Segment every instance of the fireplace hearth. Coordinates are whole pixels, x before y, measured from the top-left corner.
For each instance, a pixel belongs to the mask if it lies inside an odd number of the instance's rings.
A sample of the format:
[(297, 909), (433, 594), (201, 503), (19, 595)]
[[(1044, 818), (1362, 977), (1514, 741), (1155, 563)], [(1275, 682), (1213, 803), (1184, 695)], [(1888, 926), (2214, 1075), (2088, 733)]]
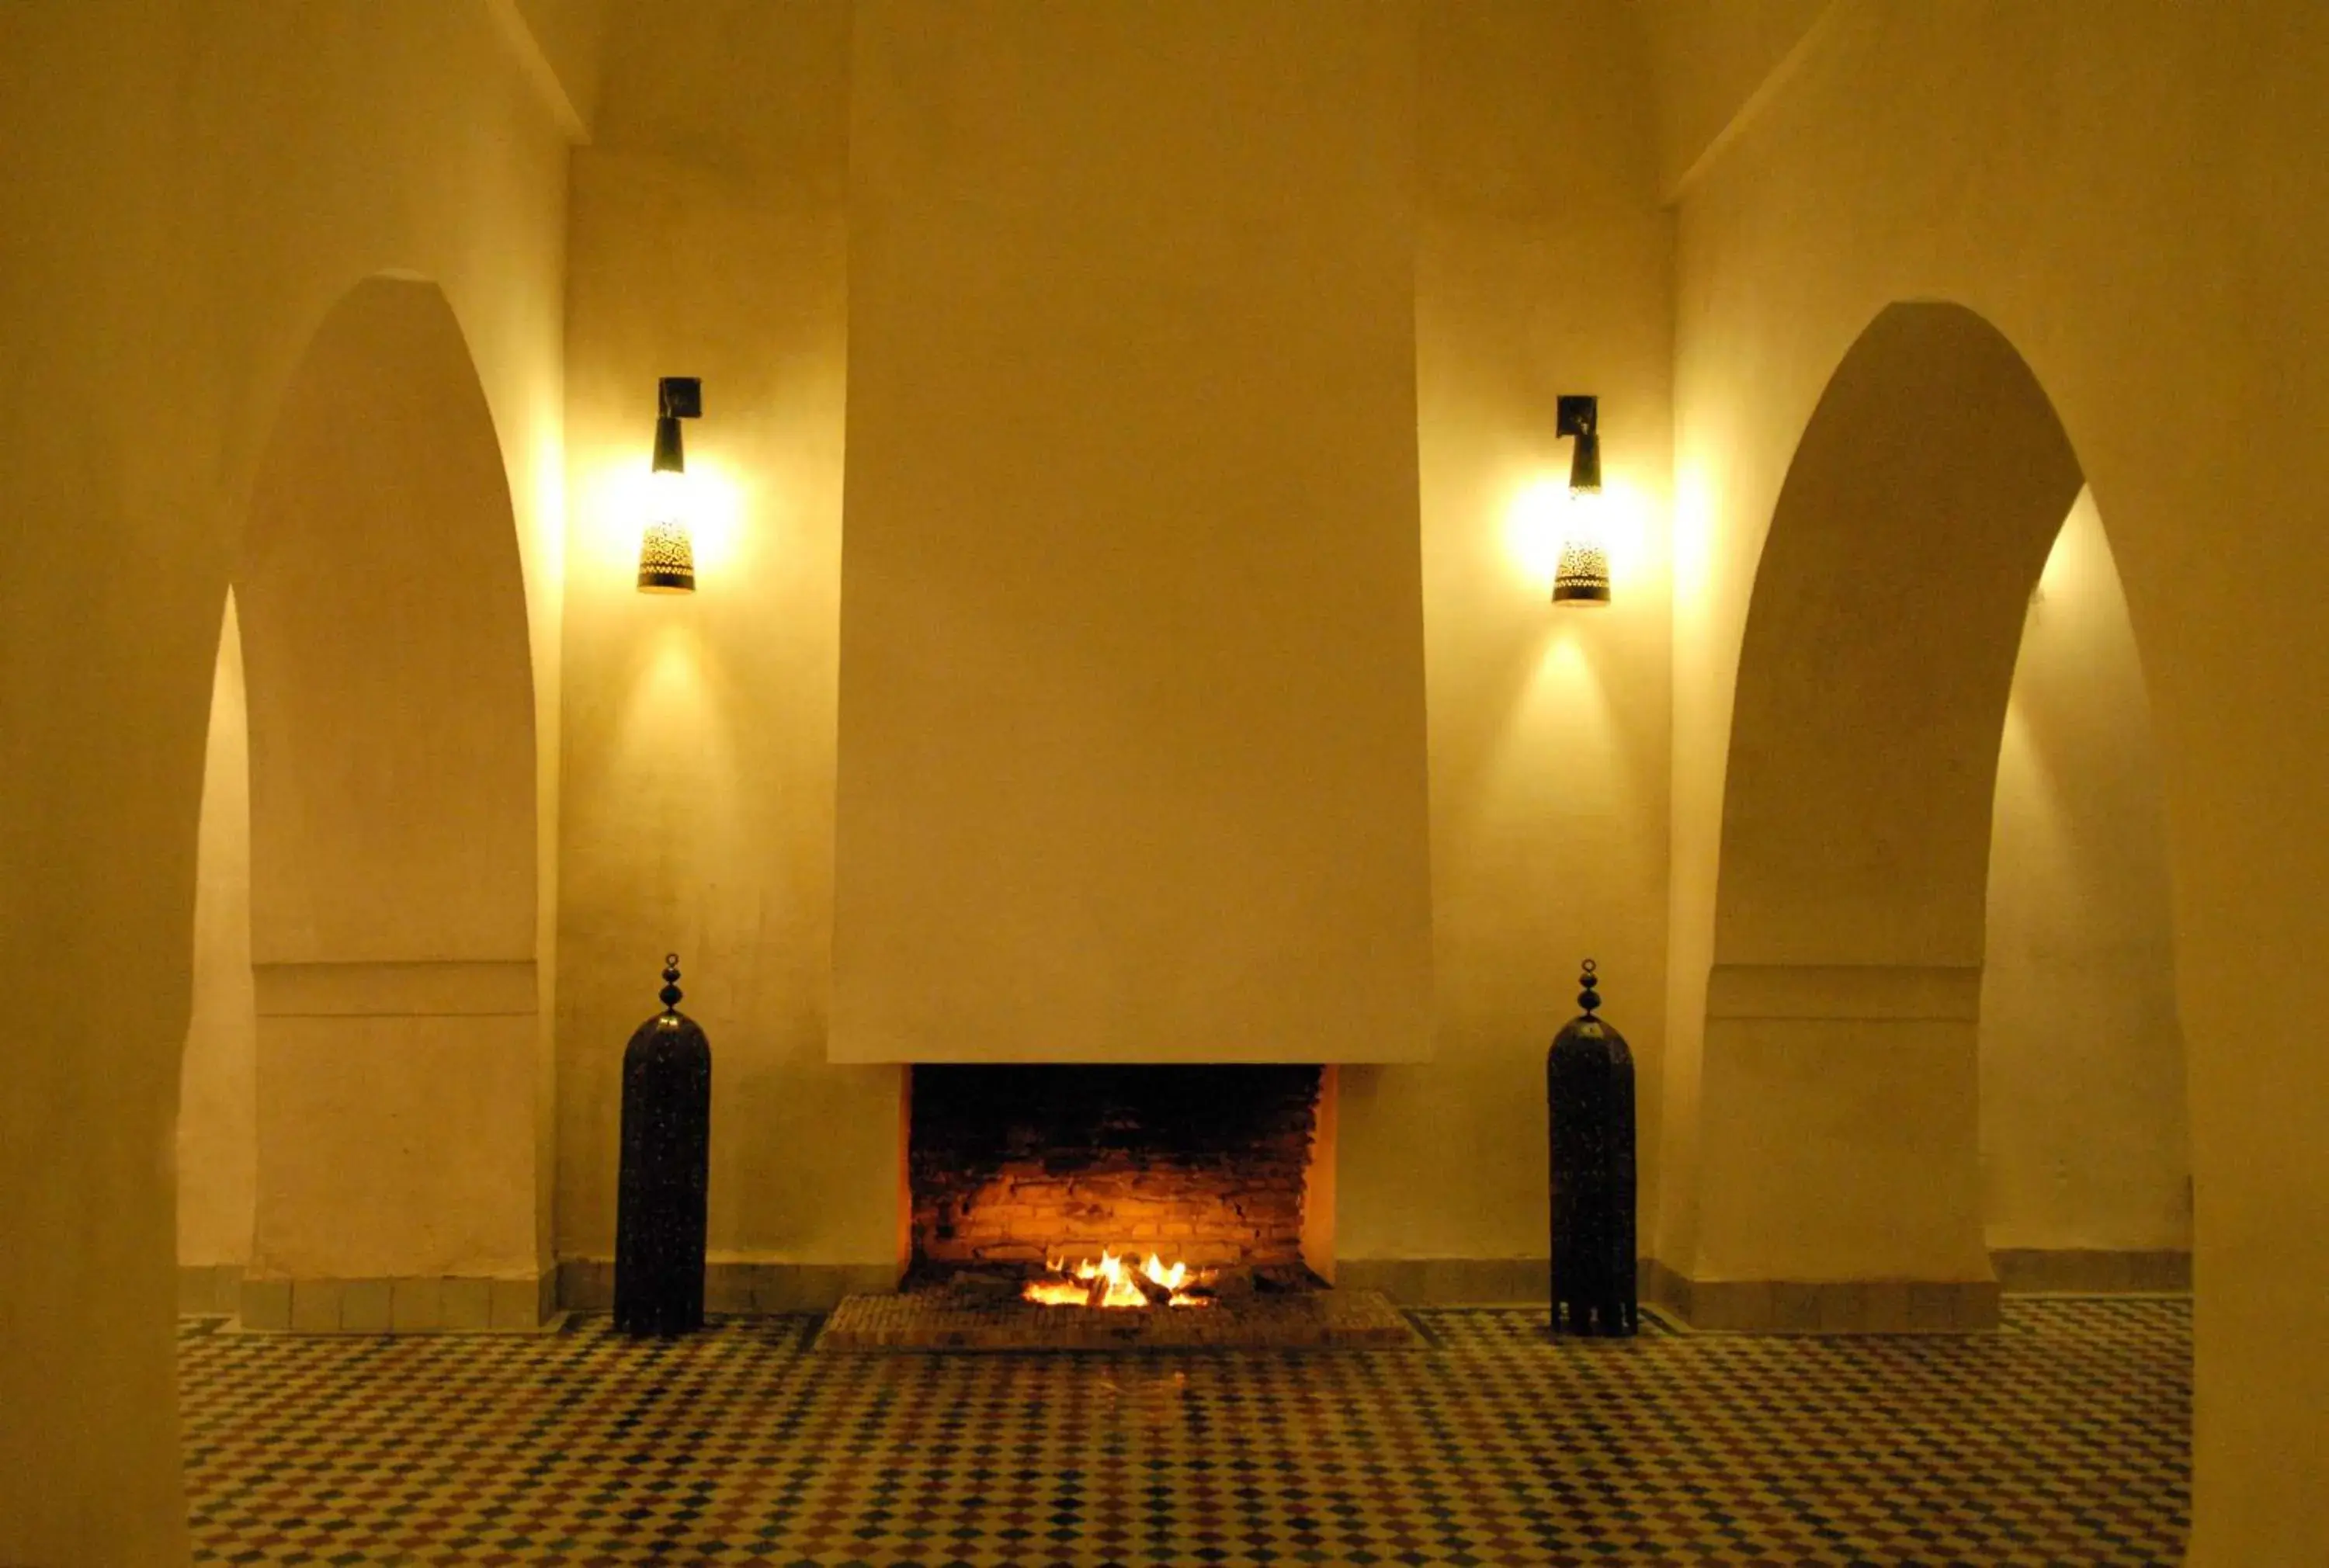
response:
[(891, 1293), (846, 1297), (827, 1320), (817, 1342), (820, 1351), (1164, 1351), (1256, 1348), (1280, 1350), (1403, 1349), (1422, 1343), (1411, 1324), (1380, 1292), (1318, 1288), (1226, 1300), (1208, 1310), (1096, 1310), (1047, 1309), (1012, 1296), (983, 1297), (958, 1280), (948, 1284)]

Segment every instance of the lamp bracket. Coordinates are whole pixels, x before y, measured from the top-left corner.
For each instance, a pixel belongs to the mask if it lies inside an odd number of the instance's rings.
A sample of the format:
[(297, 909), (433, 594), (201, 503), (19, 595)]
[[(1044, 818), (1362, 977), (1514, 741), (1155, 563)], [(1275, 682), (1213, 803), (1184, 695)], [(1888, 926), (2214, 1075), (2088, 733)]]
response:
[(662, 377), (658, 383), (659, 415), (664, 418), (695, 418), (702, 417), (702, 382), (699, 377)]
[(1594, 434), (1598, 427), (1598, 396), (1564, 394), (1557, 398), (1555, 437), (1571, 437)]

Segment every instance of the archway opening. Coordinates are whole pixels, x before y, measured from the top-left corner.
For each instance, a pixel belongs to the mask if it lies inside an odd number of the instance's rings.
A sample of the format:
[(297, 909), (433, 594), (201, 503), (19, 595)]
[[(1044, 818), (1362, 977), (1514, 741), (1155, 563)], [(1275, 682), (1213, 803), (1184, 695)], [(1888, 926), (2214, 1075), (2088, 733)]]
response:
[(541, 1067), (534, 969), (536, 845), (533, 703), (525, 600), (503, 454), (457, 321), (435, 285), (375, 277), (354, 287), (325, 316), (290, 380), (260, 465), (222, 632), (201, 840), (194, 997), (179, 1122), (182, 1300), (260, 1328), (359, 1330), (538, 1321), (545, 1294), (538, 1219)]
[(2189, 1289), (2192, 1211), (2183, 1033), (2174, 989), (2174, 944), (2161, 769), (2134, 631), (2101, 517), (2090, 492), (2081, 492), (2055, 540), (2027, 611), (2000, 746), (1989, 854), (1979, 1047), (1983, 1210), (1991, 1256), (2005, 1292), (2177, 1291)]
[(1976, 314), (1950, 304), (1900, 304), (1882, 311), (1840, 362), (1798, 445), (1762, 551), (1741, 650), (1723, 804), (1721, 869), (1700, 1086), (1697, 1175), (1688, 1290), (1694, 1319), (1730, 1328), (1819, 1331), (1982, 1329), (1998, 1320), (1984, 1149), (1982, 1019), (2000, 752), (2030, 599), (2084, 484), (2079, 461), (2044, 391), (2013, 344)]

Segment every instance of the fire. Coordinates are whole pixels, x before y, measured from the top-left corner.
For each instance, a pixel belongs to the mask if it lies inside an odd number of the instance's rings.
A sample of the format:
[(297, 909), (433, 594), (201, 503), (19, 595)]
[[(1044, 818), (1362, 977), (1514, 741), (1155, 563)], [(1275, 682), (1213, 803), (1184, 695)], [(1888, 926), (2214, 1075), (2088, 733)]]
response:
[[(1211, 1304), (1209, 1299), (1186, 1293), (1186, 1288), (1202, 1282), (1183, 1261), (1166, 1265), (1154, 1251), (1137, 1266), (1127, 1256), (1104, 1249), (1098, 1260), (1082, 1259), (1071, 1264), (1060, 1258), (1046, 1263), (1053, 1277), (1028, 1282), (1022, 1293), (1026, 1300), (1047, 1306), (1098, 1306), (1107, 1308), (1138, 1308), (1152, 1305), (1154, 1294), (1163, 1294), (1173, 1307), (1203, 1307)], [(1142, 1278), (1155, 1289), (1154, 1292), (1142, 1287)]]

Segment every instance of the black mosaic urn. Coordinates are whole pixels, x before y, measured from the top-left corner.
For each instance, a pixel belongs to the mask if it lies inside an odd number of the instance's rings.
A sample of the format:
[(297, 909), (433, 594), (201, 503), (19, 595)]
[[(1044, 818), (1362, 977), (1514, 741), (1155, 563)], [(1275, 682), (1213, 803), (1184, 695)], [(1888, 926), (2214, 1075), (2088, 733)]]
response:
[(698, 1329), (702, 1323), (708, 1173), (711, 1061), (708, 1041), (701, 1028), (676, 1009), (681, 998), (677, 954), (667, 955), (660, 997), (665, 1009), (638, 1027), (624, 1055), (614, 1315), (617, 1329), (635, 1336), (674, 1336)]
[(1588, 959), (1580, 977), (1582, 1013), (1559, 1031), (1547, 1054), (1547, 1080), (1551, 1125), (1551, 1329), (1556, 1333), (1630, 1337), (1637, 1329), (1636, 1235), (1636, 1139), (1634, 1072), (1629, 1049), (1620, 1035), (1595, 1014), (1600, 1003), (1594, 962)]

